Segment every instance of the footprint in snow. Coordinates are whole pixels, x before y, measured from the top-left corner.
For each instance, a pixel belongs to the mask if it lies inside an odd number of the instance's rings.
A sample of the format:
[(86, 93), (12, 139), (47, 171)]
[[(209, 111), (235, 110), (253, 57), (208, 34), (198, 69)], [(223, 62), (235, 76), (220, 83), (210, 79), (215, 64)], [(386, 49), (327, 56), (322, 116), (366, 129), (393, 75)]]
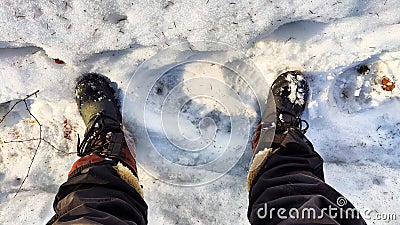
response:
[(376, 59), (370, 59), (363, 62), (354, 67), (346, 70), (338, 76), (333, 87), (333, 96), (339, 109), (342, 111), (350, 114), (382, 106), (382, 104), (393, 99), (399, 99), (400, 95), (400, 59), (393, 60), (391, 59), (387, 61), (388, 55), (384, 55)]

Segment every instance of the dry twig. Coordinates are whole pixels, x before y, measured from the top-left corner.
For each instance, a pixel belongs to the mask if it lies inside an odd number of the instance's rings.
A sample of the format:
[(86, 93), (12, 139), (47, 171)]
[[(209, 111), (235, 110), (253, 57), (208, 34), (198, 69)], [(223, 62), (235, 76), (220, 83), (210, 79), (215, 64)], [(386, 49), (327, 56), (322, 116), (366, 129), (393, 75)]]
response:
[(23, 102), (25, 106), (26, 109), (31, 117), (36, 121), (39, 126), (39, 136), (38, 141), (39, 141), (34, 152), (34, 155), (33, 155), (27, 172), (17, 191), (14, 196), (15, 198), (20, 191), (28, 176), (35, 158), (37, 154), (37, 152), (41, 144), (43, 139), (42, 136), (42, 126), (40, 122), (38, 120), (32, 113), (29, 108), (27, 101), (30, 97), (34, 96), (37, 97), (37, 93), (40, 91), (38, 90), (33, 93), (28, 95), (24, 98), (14, 103), (14, 104), (1, 119), (0, 122), (0, 124), (4, 121), (7, 116), (13, 111), (18, 104)]
[(12, 110), (13, 112), (13, 110), (18, 104), (27, 100), (31, 97), (35, 95), (35, 97), (37, 97), (37, 93), (40, 91), (38, 89), (37, 91), (31, 94), (26, 96), (24, 99), (20, 99), (19, 101), (15, 102), (13, 106), (11, 108), (2, 118), (1, 120), (0, 118), (0, 124), (2, 123), (9, 113), (11, 113)]
[[(31, 112), (28, 106), (27, 102), (27, 98), (25, 99), (23, 99), (23, 101), (25, 105), (26, 109), (31, 116), (32, 116), (39, 126), (39, 141), (37, 145), (31, 160), (30, 164), (28, 168), (28, 170), (17, 191), (14, 196), (15, 198), (19, 192), (22, 188), (22, 187), (29, 175), (29, 173), (33, 164), (35, 158), (37, 154), (37, 152), (41, 144), (42, 140), (42, 126), (38, 120)], [(37, 90), (36, 94), (38, 92)]]

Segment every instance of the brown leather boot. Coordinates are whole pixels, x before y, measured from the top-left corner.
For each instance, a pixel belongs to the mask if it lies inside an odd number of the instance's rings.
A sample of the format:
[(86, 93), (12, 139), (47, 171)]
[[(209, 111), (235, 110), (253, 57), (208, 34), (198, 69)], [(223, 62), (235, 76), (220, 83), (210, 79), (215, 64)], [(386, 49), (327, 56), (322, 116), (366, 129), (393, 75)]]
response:
[[(270, 101), (274, 101), (276, 109), (276, 114), (272, 115), (273, 114), (267, 115), (264, 111), (262, 120), (257, 127), (252, 142), (253, 155), (248, 176), (248, 189), (250, 190), (252, 180), (256, 177), (268, 158), (278, 150), (280, 146), (285, 146), (286, 143), (294, 141), (298, 141), (311, 146), (304, 135), (308, 127), (308, 123), (300, 118), (305, 109), (309, 95), (309, 86), (302, 73), (298, 71), (290, 71), (279, 75), (272, 85), (271, 90), (273, 95), (268, 97), (267, 111), (271, 112), (268, 107), (273, 107)], [(307, 126), (304, 128), (302, 127), (303, 123)], [(275, 126), (275, 129), (271, 129), (271, 126)]]
[(141, 195), (142, 191), (138, 183), (137, 169), (136, 164), (134, 151), (129, 149), (122, 128), (122, 118), (114, 89), (110, 86), (111, 82), (106, 78), (100, 75), (91, 73), (92, 74), (85, 74), (78, 82), (76, 88), (76, 100), (81, 115), (87, 127), (83, 141), (78, 138), (77, 155), (81, 157), (73, 165), (68, 177), (73, 177), (85, 172), (88, 168), (98, 165), (109, 164), (114, 167), (122, 179), (133, 186)]

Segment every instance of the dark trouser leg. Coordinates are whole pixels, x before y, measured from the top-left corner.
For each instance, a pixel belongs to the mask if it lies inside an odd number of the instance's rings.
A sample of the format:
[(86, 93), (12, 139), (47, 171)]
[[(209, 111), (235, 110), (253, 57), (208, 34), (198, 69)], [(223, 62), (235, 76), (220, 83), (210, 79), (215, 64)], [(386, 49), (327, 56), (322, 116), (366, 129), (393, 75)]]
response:
[(145, 202), (138, 192), (130, 185), (121, 178), (113, 167), (112, 162), (105, 161), (81, 171), (82, 172), (68, 179), (68, 181), (61, 186), (55, 200), (54, 205), (55, 215), (48, 224), (72, 224), (131, 224), (142, 225), (147, 224), (147, 206)]
[(323, 169), (323, 160), (313, 149), (312, 145), (301, 135), (293, 131), (290, 131), (280, 146), (273, 146), (277, 150), (267, 161), (252, 183), (249, 198), (248, 217), (252, 225), (261, 224), (346, 224), (352, 225), (365, 224), (365, 222), (355, 210), (353, 205), (349, 202), (341, 207), (339, 207), (338, 199), (342, 197), (336, 190), (324, 182)]

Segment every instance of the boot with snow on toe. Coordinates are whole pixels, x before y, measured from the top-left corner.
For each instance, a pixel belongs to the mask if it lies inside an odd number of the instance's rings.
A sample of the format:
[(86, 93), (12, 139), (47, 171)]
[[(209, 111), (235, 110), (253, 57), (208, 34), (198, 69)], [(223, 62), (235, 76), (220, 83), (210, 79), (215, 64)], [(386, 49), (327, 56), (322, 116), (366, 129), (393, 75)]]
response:
[(82, 141), (78, 138), (77, 155), (82, 157), (75, 162), (69, 174), (69, 178), (81, 173), (91, 166), (98, 165), (111, 164), (123, 180), (135, 187), (138, 192), (143, 193), (138, 183), (136, 163), (134, 153), (129, 149), (123, 133), (122, 124), (122, 117), (119, 110), (119, 106), (114, 89), (110, 86), (111, 82), (106, 78), (98, 74), (90, 73), (84, 75), (78, 82), (76, 88), (76, 101), (81, 115), (86, 126), (85, 136)]

